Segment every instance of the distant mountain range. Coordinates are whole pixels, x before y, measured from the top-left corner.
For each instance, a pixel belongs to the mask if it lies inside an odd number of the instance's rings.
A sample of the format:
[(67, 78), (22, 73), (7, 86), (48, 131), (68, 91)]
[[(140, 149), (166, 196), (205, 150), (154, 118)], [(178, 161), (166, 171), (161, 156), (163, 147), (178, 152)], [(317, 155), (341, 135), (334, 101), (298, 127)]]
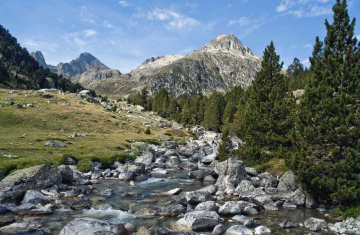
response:
[(132, 95), (140, 91), (143, 87), (147, 87), (151, 94), (155, 93), (162, 88), (166, 88), (168, 92), (177, 97), (183, 94), (193, 95), (201, 93), (205, 95), (209, 95), (214, 91), (224, 92), (234, 86), (241, 86), (246, 89), (255, 78), (256, 72), (260, 70), (261, 64), (261, 58), (252, 52), (251, 49), (245, 46), (233, 35), (220, 35), (209, 43), (186, 55), (167, 55), (148, 59), (142, 64), (131, 72), (126, 74), (122, 74), (117, 70), (110, 69), (89, 53), (82, 53), (77, 59), (73, 60), (69, 63), (61, 63), (56, 66), (47, 65), (41, 52), (32, 53), (32, 56), (37, 60), (39, 64), (45, 68), (50, 68), (50, 70), (69, 79), (73, 82), (78, 82), (88, 88), (94, 89), (101, 94), (106, 94), (114, 96), (125, 96)]

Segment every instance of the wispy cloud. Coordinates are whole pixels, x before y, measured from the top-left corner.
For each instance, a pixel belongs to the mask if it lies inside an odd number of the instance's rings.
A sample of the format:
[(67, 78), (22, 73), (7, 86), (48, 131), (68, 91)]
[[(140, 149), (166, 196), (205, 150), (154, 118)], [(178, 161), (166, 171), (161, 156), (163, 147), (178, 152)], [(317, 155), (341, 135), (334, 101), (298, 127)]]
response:
[(311, 44), (306, 44), (305, 43), (304, 48), (312, 48), (314, 46)]
[(125, 0), (121, 0), (120, 2), (119, 0), (119, 4), (124, 7), (128, 7), (132, 5)]
[(159, 21), (166, 21), (165, 28), (171, 31), (181, 29), (191, 29), (196, 26), (200, 25), (199, 21), (193, 18), (181, 14), (169, 9), (163, 8), (155, 8), (155, 9), (146, 13), (146, 19), (154, 21), (156, 20)]
[(92, 36), (97, 34), (97, 31), (90, 29), (86, 30), (84, 30), (85, 36), (87, 37)]
[(96, 23), (95, 18), (94, 20), (94, 15), (89, 12), (89, 7), (85, 6), (82, 6), (80, 12), (80, 17), (82, 18), (83, 22), (92, 23)]
[(107, 28), (113, 28), (113, 25), (107, 21), (106, 20), (103, 22), (103, 26)]
[(230, 20), (228, 23), (228, 25), (231, 25), (238, 24), (242, 26), (248, 25), (252, 22), (251, 21), (248, 17), (241, 17), (241, 18), (234, 20)]
[(280, 4), (276, 7), (276, 11), (283, 14), (288, 15), (292, 15), (299, 18), (304, 17), (313, 17), (322, 15), (331, 14), (332, 10), (332, 5), (330, 4), (326, 4), (330, 1), (328, 0), (279, 0)]
[(42, 41), (35, 41), (31, 39), (27, 39), (25, 42), (25, 45), (29, 46), (31, 49), (35, 50), (48, 51), (55, 52), (59, 46), (58, 45), (57, 43), (50, 43)]
[(68, 44), (73, 45), (75, 44), (76, 45), (80, 47), (82, 47), (86, 45), (86, 42), (80, 38), (78, 33), (74, 32), (76, 33), (70, 33), (64, 36), (64, 39)]

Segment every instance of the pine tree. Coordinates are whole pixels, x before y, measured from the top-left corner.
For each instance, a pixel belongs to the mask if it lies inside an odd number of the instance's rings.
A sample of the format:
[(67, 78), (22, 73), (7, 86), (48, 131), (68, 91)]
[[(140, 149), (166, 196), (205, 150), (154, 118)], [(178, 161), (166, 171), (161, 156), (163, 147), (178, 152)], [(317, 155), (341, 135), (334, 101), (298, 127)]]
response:
[(203, 124), (206, 129), (219, 132), (221, 129), (223, 112), (224, 112), (225, 101), (223, 95), (217, 92), (214, 92), (210, 97), (210, 98), (207, 105), (205, 113), (204, 120)]
[(293, 98), (291, 94), (287, 92), (284, 75), (281, 72), (283, 64), (279, 62), (279, 57), (275, 52), (275, 48), (273, 42), (265, 49), (261, 69), (257, 74), (252, 86), (248, 90), (245, 95), (246, 99), (245, 105), (241, 110), (241, 115), (238, 134), (246, 143), (242, 156), (249, 158), (254, 162), (264, 161), (266, 156), (260, 156), (262, 152), (271, 151), (277, 153), (281, 148), (290, 145), (289, 134), (292, 123), (291, 114), (294, 104)]
[(218, 157), (220, 162), (228, 159), (230, 155), (230, 151), (232, 147), (232, 143), (229, 137), (228, 138), (229, 133), (228, 129), (224, 129), (226, 130), (222, 133), (222, 141), (220, 147), (219, 145)]
[(360, 173), (360, 139), (360, 99), (359, 94), (360, 66), (360, 58), (359, 45), (354, 35), (355, 19), (351, 20), (348, 14), (346, 1), (337, 1), (333, 8), (334, 15), (332, 24), (325, 20), (327, 32), (324, 43), (317, 37), (312, 56), (310, 59), (312, 71), (314, 75), (309, 82), (296, 114), (296, 121), (293, 133), (294, 143), (299, 150), (291, 159), (290, 165), (309, 191), (323, 200), (331, 200), (335, 203), (355, 203), (360, 201), (360, 181), (356, 174)]

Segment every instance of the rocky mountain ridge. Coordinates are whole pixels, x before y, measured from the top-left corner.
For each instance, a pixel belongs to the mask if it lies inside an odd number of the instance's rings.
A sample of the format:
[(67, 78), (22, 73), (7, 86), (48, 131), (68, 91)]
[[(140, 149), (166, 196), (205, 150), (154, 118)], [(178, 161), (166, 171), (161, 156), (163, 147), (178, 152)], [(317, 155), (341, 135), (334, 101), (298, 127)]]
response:
[(162, 88), (164, 88), (170, 93), (177, 97), (183, 94), (193, 95), (198, 94), (208, 95), (215, 91), (224, 92), (234, 86), (241, 86), (246, 89), (255, 78), (256, 72), (260, 70), (261, 62), (261, 58), (252, 52), (251, 49), (245, 46), (233, 35), (220, 35), (208, 44), (184, 56), (178, 55), (174, 55), (148, 59), (140, 66), (129, 73), (117, 78), (105, 80), (100, 82), (95, 89), (100, 93), (116, 96), (123, 96), (132, 95), (138, 92), (144, 87), (148, 88), (150, 94), (154, 94)]

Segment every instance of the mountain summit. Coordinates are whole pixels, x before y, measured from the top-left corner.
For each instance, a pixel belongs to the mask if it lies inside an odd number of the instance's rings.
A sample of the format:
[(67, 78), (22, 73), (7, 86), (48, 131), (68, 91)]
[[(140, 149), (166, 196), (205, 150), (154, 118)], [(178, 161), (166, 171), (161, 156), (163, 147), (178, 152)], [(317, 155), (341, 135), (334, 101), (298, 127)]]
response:
[(139, 91), (146, 86), (152, 95), (163, 88), (176, 97), (185, 94), (191, 95), (198, 94), (210, 95), (214, 91), (224, 92), (234, 86), (240, 86), (246, 89), (255, 78), (256, 72), (260, 70), (261, 64), (261, 58), (252, 52), (251, 49), (243, 45), (238, 38), (233, 35), (219, 35), (209, 43), (190, 53), (184, 56), (180, 55), (170, 55), (149, 59), (128, 74), (124, 74), (119, 78), (114, 78), (101, 81), (95, 89), (100, 93), (116, 95), (120, 96), (131, 95)]

